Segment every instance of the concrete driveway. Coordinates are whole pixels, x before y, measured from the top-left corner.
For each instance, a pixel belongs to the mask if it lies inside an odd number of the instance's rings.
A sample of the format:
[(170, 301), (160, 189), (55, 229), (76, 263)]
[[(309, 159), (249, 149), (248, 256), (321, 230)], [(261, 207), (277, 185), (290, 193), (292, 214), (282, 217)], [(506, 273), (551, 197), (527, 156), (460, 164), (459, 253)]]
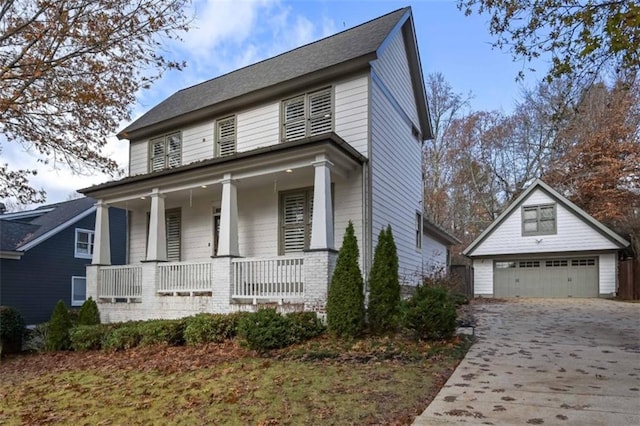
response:
[(477, 341), (430, 406), (415, 421), (414, 425), (466, 424), (479, 425), (520, 425), (534, 424), (557, 425), (640, 425), (640, 305), (601, 299), (514, 299), (503, 303), (486, 303), (473, 306), (478, 324), (476, 330)]

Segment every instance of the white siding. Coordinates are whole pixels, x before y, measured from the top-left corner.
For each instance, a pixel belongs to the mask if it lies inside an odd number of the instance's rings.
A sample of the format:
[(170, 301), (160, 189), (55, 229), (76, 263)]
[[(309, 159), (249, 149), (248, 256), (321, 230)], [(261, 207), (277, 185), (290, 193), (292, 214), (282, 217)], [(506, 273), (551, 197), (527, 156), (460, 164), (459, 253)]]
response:
[[(475, 256), (501, 254), (541, 253), (552, 252), (595, 250), (617, 249), (616, 245), (560, 204), (557, 204), (557, 233), (550, 235), (522, 236), (521, 208), (515, 209), (471, 254)], [(555, 201), (540, 190), (536, 190), (524, 201), (523, 206), (551, 203)]]
[(334, 234), (335, 248), (340, 249), (349, 220), (353, 223), (355, 234), (357, 238), (359, 251), (359, 266), (363, 271), (363, 246), (364, 230), (362, 224), (363, 211), (362, 184), (361, 172), (353, 174), (349, 180), (343, 180), (335, 182), (334, 191)]
[(129, 176), (132, 176), (147, 173), (148, 165), (147, 166), (148, 150), (148, 143), (147, 139), (142, 141), (132, 142), (130, 143), (129, 162)]
[(182, 165), (202, 160), (212, 158), (214, 153), (213, 149), (214, 137), (214, 121), (209, 121), (183, 128), (182, 131)]
[(336, 83), (335, 88), (335, 111), (334, 115), (335, 121), (335, 132), (347, 142), (361, 153), (366, 156), (368, 155), (368, 82), (368, 76), (366, 74)]
[(375, 247), (380, 230), (390, 223), (392, 227), (399, 258), (399, 271), (404, 283), (417, 283), (422, 273), (422, 250), (416, 247), (415, 234), (416, 212), (422, 210), (421, 144), (412, 134), (411, 126), (403, 120), (398, 112), (374, 81), (372, 85), (372, 104), (371, 121), (372, 141), (371, 164), (372, 196), (372, 247)]
[(409, 71), (409, 65), (406, 53), (403, 35), (399, 30), (383, 50), (380, 58), (373, 63), (374, 70), (386, 86), (391, 91), (403, 110), (407, 114), (414, 124), (418, 124), (418, 116), (414, 92)]
[(599, 260), (599, 293), (602, 295), (607, 295), (615, 293), (617, 290), (617, 253), (601, 254)]
[(440, 242), (434, 239), (425, 233), (423, 236), (423, 270), (425, 274), (430, 275), (435, 273), (446, 272), (447, 252), (447, 247)]
[(135, 210), (137, 211), (129, 211), (130, 222), (129, 237), (129, 263), (133, 264), (138, 263), (145, 259), (146, 259), (146, 251), (147, 223), (146, 211)]
[(474, 295), (479, 296), (493, 296), (493, 259), (473, 259), (474, 277)]
[(237, 151), (241, 152), (279, 143), (279, 102), (272, 102), (238, 113), (237, 116)]
[(278, 255), (279, 230), (278, 225), (278, 194), (272, 188), (261, 187), (256, 189), (244, 190), (238, 189), (238, 222), (239, 250), (241, 255), (247, 257), (253, 257), (274, 256)]

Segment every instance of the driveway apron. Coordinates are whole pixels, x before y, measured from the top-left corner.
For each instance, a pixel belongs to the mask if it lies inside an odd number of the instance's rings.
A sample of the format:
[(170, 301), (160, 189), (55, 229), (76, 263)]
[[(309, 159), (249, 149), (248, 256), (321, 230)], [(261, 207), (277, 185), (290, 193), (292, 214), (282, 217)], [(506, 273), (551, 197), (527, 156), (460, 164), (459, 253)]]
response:
[(523, 425), (534, 424), (557, 425), (640, 425), (640, 304), (598, 299), (513, 299), (501, 302), (475, 304), (474, 311), (478, 324), (476, 331), (477, 341), (426, 411), (415, 420), (414, 425), (465, 424), (478, 425)]

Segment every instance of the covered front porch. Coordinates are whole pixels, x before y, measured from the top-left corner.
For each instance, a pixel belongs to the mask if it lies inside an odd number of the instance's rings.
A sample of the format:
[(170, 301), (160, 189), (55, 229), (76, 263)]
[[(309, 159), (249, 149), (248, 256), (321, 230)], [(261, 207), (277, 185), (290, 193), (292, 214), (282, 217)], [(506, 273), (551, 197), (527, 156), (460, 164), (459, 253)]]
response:
[[(159, 318), (177, 318), (201, 312), (224, 313), (241, 310), (252, 310), (265, 303), (283, 310), (311, 310), (323, 312), (329, 283), (337, 256), (336, 245), (350, 219), (362, 236), (362, 159), (330, 139), (321, 143), (298, 144), (298, 149), (235, 154), (234, 158), (215, 159), (200, 167), (187, 166), (148, 175), (135, 176), (89, 189), (84, 192), (98, 200), (92, 265), (87, 267), (87, 295), (97, 301), (104, 322)], [(108, 206), (126, 208), (129, 218), (128, 265), (110, 265)]]

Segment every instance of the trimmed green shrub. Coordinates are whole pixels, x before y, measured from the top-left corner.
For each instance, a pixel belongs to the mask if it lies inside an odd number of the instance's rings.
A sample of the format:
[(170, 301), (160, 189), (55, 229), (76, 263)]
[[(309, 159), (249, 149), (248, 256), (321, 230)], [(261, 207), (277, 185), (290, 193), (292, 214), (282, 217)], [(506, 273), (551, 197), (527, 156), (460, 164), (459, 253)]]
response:
[(358, 263), (359, 253), (357, 241), (351, 221), (349, 222), (338, 257), (328, 293), (327, 310), (327, 321), (329, 330), (333, 335), (348, 337), (354, 337), (362, 333), (364, 322), (364, 306), (363, 283), (362, 275)]
[(54, 351), (63, 350), (68, 350), (70, 347), (69, 331), (72, 327), (72, 323), (69, 312), (65, 304), (62, 300), (59, 300), (55, 306), (49, 324), (49, 332), (47, 338), (47, 342), (46, 346), (48, 350)]
[(101, 349), (106, 338), (106, 337), (114, 327), (109, 324), (99, 324), (97, 325), (80, 325), (73, 328), (69, 331), (70, 340), (72, 349), (76, 351), (84, 351)]
[(0, 306), (0, 356), (3, 354), (20, 352), (22, 348), (22, 342), (26, 332), (24, 319), (19, 311), (12, 307), (4, 306)]
[(385, 229), (381, 230), (375, 250), (373, 262), (369, 277), (369, 286), (368, 321), (370, 330), (374, 333), (382, 333), (395, 331), (398, 327), (400, 310), (401, 293), (398, 272), (398, 255), (392, 232), (391, 225)]
[(213, 314), (203, 313), (187, 318), (186, 327), (184, 333), (184, 339), (187, 345), (194, 345), (213, 342), (219, 343), (236, 336), (239, 323), (242, 317), (246, 317), (249, 313), (240, 312), (229, 314)]
[(140, 323), (139, 327), (141, 336), (140, 345), (165, 344), (171, 346), (179, 346), (184, 344), (185, 340), (184, 336), (186, 325), (186, 319), (178, 319), (176, 320), (151, 320)]
[(418, 286), (414, 295), (402, 304), (403, 318), (403, 325), (416, 339), (437, 339), (448, 338), (454, 334), (456, 327), (456, 308), (455, 304), (445, 289), (423, 286)]
[(291, 321), (290, 328), (290, 343), (298, 343), (320, 335), (325, 331), (325, 326), (315, 312), (294, 312), (285, 315)]
[(97, 304), (90, 296), (82, 305), (79, 311), (77, 321), (77, 326), (84, 325), (93, 325), (100, 324), (100, 316)]
[(292, 343), (291, 333), (292, 319), (279, 314), (275, 309), (265, 308), (244, 317), (240, 320), (238, 327), (238, 335), (241, 339), (241, 344), (261, 353), (271, 350), (285, 347)]
[(102, 348), (108, 350), (117, 350), (130, 349), (138, 346), (142, 340), (142, 336), (140, 322), (128, 322), (119, 324), (115, 327), (104, 337)]

